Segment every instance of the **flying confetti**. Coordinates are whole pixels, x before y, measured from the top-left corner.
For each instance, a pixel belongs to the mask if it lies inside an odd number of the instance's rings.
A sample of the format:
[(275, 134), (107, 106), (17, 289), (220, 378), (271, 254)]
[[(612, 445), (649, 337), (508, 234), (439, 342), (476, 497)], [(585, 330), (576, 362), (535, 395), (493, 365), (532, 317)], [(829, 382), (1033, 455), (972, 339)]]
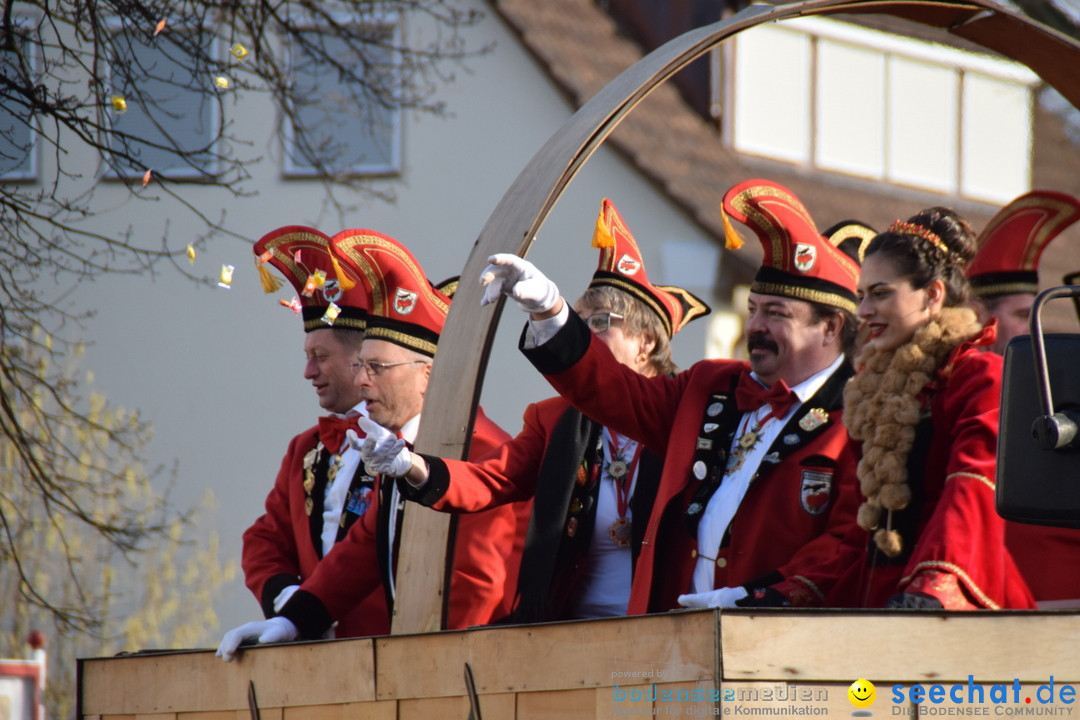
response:
[(234, 265), (222, 265), (218, 286), (227, 289), (231, 289), (231, 284), (233, 280)]

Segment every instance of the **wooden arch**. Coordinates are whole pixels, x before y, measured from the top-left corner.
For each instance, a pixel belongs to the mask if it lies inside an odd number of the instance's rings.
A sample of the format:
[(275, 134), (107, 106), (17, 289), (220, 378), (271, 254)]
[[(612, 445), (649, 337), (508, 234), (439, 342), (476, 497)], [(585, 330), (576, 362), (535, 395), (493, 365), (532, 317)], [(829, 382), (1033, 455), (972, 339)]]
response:
[[(694, 60), (737, 33), (764, 23), (804, 16), (856, 13), (888, 14), (942, 29), (1025, 64), (1080, 108), (1080, 44), (992, 0), (809, 0), (780, 6), (751, 6), (725, 20), (690, 31), (668, 42), (628, 68), (592, 97), (545, 143), (511, 185), (484, 226), (462, 270), (462, 279), (442, 335), (453, 340), (442, 345), (432, 372), (417, 442), (417, 450), (445, 457), (463, 457), (479, 399), (481, 384), (502, 305), (480, 308), (481, 289), (477, 281), (489, 255), (499, 252), (525, 255), (542, 224), (574, 176), (620, 122), (649, 93)], [(398, 595), (393, 622), (393, 634), (440, 630), (443, 616), (442, 593), (451, 516), (410, 504), (406, 513), (398, 567)]]

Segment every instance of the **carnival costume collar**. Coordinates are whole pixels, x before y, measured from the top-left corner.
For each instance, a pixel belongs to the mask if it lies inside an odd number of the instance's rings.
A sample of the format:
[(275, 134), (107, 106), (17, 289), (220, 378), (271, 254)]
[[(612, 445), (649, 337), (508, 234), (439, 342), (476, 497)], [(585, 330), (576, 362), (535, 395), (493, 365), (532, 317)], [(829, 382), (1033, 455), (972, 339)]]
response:
[[(912, 341), (893, 350), (879, 351), (872, 348), (865, 348), (856, 360), (857, 372), (844, 390), (844, 420), (851, 437), (862, 442), (862, 455), (857, 468), (861, 491), (866, 499), (859, 508), (857, 520), (860, 527), (872, 532), (875, 543), (887, 556), (896, 557), (903, 550), (900, 534), (892, 528), (892, 512), (902, 510), (910, 503), (912, 495), (908, 482), (907, 460), (915, 440), (915, 431), (921, 416), (920, 393), (943, 369), (946, 373), (952, 368), (941, 368), (949, 355), (967, 340), (980, 333), (981, 328), (971, 308), (943, 308), (938, 316), (917, 330)], [(884, 510), (885, 526), (881, 524)]]

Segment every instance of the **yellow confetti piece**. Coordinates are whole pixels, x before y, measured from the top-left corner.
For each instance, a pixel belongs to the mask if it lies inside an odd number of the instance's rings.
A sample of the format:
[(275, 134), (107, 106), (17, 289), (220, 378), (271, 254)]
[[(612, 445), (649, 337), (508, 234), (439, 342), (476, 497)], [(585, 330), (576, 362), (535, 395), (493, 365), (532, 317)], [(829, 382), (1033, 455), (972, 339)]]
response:
[(147, 186), (152, 178), (152, 170), (148, 170), (143, 174), (142, 185), (143, 187)]
[(324, 287), (326, 279), (326, 272), (322, 270), (316, 270), (312, 277), (314, 278), (315, 283), (316, 287), (320, 288)]
[(222, 265), (218, 286), (227, 289), (231, 289), (231, 284), (233, 280), (234, 265)]
[(118, 113), (124, 113), (127, 109), (127, 104), (125, 98), (120, 95), (115, 95), (110, 98), (110, 102), (114, 110)]
[(154, 33), (155, 37), (161, 33), (165, 29), (166, 25), (166, 19), (161, 19), (157, 24)]
[(223, 76), (216, 76), (214, 79), (215, 85), (220, 89), (229, 89), (230, 85), (229, 77)]
[(331, 301), (321, 319), (321, 320), (328, 325), (333, 325), (335, 320), (341, 312), (341, 308)]
[(240, 43), (236, 43), (230, 50), (231, 53), (237, 60), (242, 61), (248, 56), (249, 52), (247, 48)]
[(186, 248), (186, 254), (189, 261), (193, 266), (196, 258), (196, 252), (192, 244), (188, 244)]

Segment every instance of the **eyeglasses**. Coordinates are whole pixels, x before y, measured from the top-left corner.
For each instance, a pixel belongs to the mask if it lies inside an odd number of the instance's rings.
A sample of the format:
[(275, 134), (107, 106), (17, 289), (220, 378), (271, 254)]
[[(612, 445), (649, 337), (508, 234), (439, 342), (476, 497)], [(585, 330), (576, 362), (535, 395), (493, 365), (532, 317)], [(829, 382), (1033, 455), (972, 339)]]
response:
[(611, 312), (595, 313), (584, 320), (593, 333), (598, 334), (605, 332), (614, 324), (614, 321), (621, 321), (626, 318), (619, 314)]
[(427, 360), (413, 360), (411, 361), (406, 361), (386, 363), (375, 361), (364, 361), (351, 363), (350, 368), (356, 376), (365, 373), (374, 376), (379, 376), (386, 370), (398, 366), (414, 364), (428, 364)]

